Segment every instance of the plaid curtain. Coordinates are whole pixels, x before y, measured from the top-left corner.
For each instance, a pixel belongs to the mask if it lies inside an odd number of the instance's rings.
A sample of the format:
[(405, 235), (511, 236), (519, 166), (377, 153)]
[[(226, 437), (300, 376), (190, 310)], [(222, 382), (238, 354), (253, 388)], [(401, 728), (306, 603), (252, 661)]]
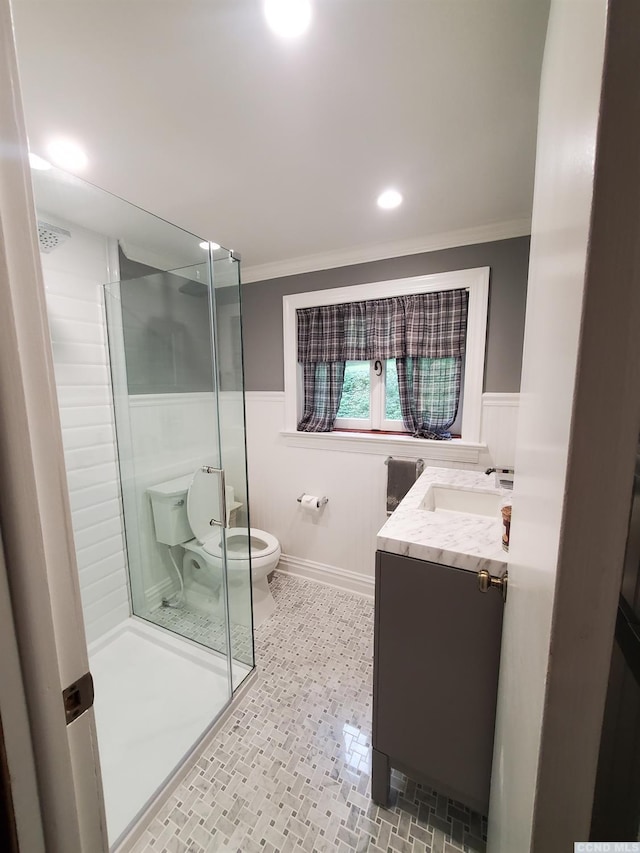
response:
[(297, 310), (298, 332), (298, 362), (310, 363), (414, 357), (438, 358), (462, 356), (465, 346), (468, 297), (466, 290), (446, 291), (301, 309)]
[(304, 363), (304, 413), (297, 426), (299, 431), (314, 432), (327, 432), (332, 431), (340, 403), (344, 379), (345, 361), (326, 363)]
[(405, 425), (413, 434), (449, 438), (448, 428), (455, 420), (460, 388), (461, 361), (465, 346), (468, 297), (466, 290), (445, 291), (301, 309), (297, 311), (298, 361), (304, 365), (305, 389), (304, 415), (297, 428), (304, 431), (331, 431), (339, 407), (346, 361), (396, 358), (397, 362), (402, 412)]
[(433, 439), (451, 439), (449, 427), (455, 422), (459, 401), (462, 361), (462, 357), (428, 358), (407, 358), (396, 359), (401, 410), (405, 426), (414, 436)]

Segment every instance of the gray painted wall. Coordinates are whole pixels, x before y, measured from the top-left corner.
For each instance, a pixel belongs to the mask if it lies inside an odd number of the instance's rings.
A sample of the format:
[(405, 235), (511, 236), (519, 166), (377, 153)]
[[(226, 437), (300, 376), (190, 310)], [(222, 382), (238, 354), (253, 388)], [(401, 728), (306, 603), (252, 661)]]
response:
[(282, 391), (284, 386), (282, 323), (282, 296), (290, 294), (469, 268), (489, 266), (491, 270), (485, 378), (485, 390), (495, 392), (518, 392), (520, 387), (529, 249), (529, 236), (460, 247), (285, 277), (244, 285), (242, 294), (245, 385), (247, 391)]
[(182, 393), (212, 391), (214, 379), (208, 303), (207, 298), (208, 289), (203, 285), (131, 260), (120, 249), (121, 300), (128, 387), (129, 394)]

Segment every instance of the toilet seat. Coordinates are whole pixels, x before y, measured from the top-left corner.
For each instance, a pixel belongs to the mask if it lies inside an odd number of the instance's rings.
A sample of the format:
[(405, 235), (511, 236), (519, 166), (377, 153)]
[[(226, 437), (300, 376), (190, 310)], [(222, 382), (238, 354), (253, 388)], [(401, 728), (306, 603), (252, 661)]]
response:
[[(226, 529), (227, 559), (230, 563), (235, 560), (246, 560), (249, 556), (249, 545), (252, 558), (266, 557), (276, 552), (280, 547), (277, 539), (267, 532), (254, 528), (236, 528)], [(209, 554), (222, 559), (222, 551), (221, 530), (214, 530), (202, 544), (203, 549)]]
[[(219, 518), (220, 495), (218, 489), (218, 480), (215, 474), (209, 474), (201, 469), (195, 472), (187, 493), (187, 513), (188, 521), (198, 543), (207, 554), (220, 559), (223, 557), (222, 540), (222, 529), (216, 525), (210, 525), (212, 514)], [(249, 557), (249, 551), (254, 560), (274, 554), (280, 547), (278, 540), (268, 532), (253, 528), (236, 527), (225, 529), (227, 560), (231, 565), (235, 561), (246, 561)]]
[(186, 506), (188, 522), (198, 542), (203, 545), (213, 537), (219, 537), (219, 529), (211, 525), (211, 519), (221, 520), (222, 515), (220, 508), (219, 480), (215, 473), (208, 473), (203, 469), (197, 469), (187, 490)]

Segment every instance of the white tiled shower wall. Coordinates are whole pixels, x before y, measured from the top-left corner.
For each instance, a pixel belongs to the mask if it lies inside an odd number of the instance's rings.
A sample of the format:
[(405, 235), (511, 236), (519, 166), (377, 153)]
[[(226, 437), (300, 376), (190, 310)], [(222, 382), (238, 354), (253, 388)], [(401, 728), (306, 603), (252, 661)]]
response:
[(41, 253), (51, 333), (58, 400), (59, 404), (85, 623), (88, 642), (95, 640), (129, 616), (129, 610), (123, 525), (120, 506), (113, 412), (101, 286), (108, 280), (108, 246), (106, 237), (41, 213), (40, 218), (71, 231), (71, 238), (48, 254)]

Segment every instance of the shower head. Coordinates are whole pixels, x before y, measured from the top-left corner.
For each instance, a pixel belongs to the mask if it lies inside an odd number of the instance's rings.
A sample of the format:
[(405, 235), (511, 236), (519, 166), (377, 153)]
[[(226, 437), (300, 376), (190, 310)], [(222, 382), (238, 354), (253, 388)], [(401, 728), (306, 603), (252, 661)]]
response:
[(40, 248), (41, 252), (48, 254), (68, 240), (71, 236), (70, 232), (64, 229), (39, 220), (38, 223), (38, 235)]

